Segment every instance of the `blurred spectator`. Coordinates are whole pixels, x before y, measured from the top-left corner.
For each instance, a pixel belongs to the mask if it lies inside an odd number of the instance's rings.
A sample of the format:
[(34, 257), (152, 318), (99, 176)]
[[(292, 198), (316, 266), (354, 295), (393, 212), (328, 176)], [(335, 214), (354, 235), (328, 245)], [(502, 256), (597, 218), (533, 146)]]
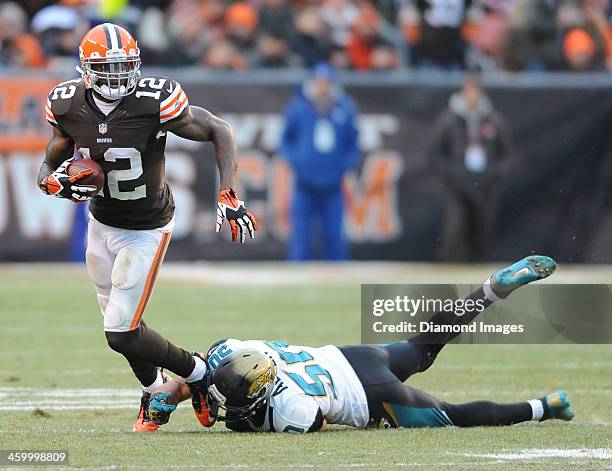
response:
[(336, 69), (340, 69), (344, 70), (349, 68), (350, 70), (351, 64), (349, 57), (345, 48), (343, 47), (334, 47), (331, 52), (329, 57), (329, 61)]
[(28, 19), (24, 10), (16, 2), (7, 2), (0, 5), (0, 64), (6, 66), (11, 66), (21, 68), (37, 68), (45, 66), (45, 59), (42, 49), (35, 36), (26, 33), (28, 24)]
[(240, 53), (244, 57), (250, 60), (254, 60), (256, 45), (256, 36), (259, 20), (257, 12), (250, 4), (244, 1), (239, 1), (228, 7), (224, 17), (226, 37)]
[(319, 10), (314, 7), (307, 7), (299, 13), (295, 19), (295, 32), (293, 37), (291, 46), (292, 50), (298, 57), (302, 65), (309, 68), (324, 60), (328, 60), (331, 50), (331, 46), (329, 36), (329, 30), (324, 23)]
[(51, 0), (20, 0), (19, 3), (26, 13), (30, 18), (34, 16), (40, 10), (45, 7), (53, 4), (58, 2)]
[(314, 258), (313, 247), (320, 239), (315, 230), (320, 229), (322, 233), (323, 258), (327, 260), (345, 260), (348, 255), (343, 229), (344, 201), (341, 189), (344, 175), (356, 166), (359, 155), (355, 105), (352, 99), (340, 89), (336, 82), (334, 69), (327, 64), (320, 64), (315, 68), (312, 78), (306, 81), (301, 89), (285, 109), (285, 123), (280, 151), (294, 170), (294, 188), (292, 214), (292, 234), (289, 240), (288, 255), (291, 260), (310, 260)]
[(420, 32), (416, 33), (419, 37), (413, 37), (416, 43), (413, 53), (413, 62), (417, 67), (425, 69), (444, 69), (457, 70), (463, 68), (466, 45), (462, 35), (462, 28), (464, 24), (468, 8), (473, 0), (416, 0), (416, 7), (420, 15)]
[(224, 25), (223, 21), (225, 10), (221, 2), (217, 0), (209, 0), (201, 3), (189, 2), (181, 3), (175, 2), (169, 12), (169, 18), (167, 24), (169, 46), (165, 55), (162, 59), (168, 64), (175, 65), (195, 65), (204, 61), (204, 54), (213, 41), (223, 38), (224, 32)]
[(447, 202), (445, 226), (440, 240), (439, 257), (443, 260), (477, 260), (488, 250), (487, 241), (493, 239), (492, 235), (502, 182), (512, 167), (512, 151), (511, 132), (505, 120), (494, 108), (490, 100), (484, 93), (476, 76), (467, 74), (461, 91), (451, 96), (448, 109), (438, 117), (432, 129), (429, 151), (429, 160), (442, 177), (450, 196)]
[(405, 2), (394, 0), (375, 0), (371, 3), (373, 3), (383, 19), (388, 23), (394, 27), (398, 27), (399, 14), (401, 5)]
[(68, 68), (77, 63), (78, 57), (78, 47), (83, 34), (87, 31), (88, 23), (79, 10), (71, 6), (65, 5), (52, 5), (42, 9), (32, 19), (32, 30), (37, 34), (46, 56), (50, 67), (63, 68)]
[(262, 4), (259, 11), (260, 27), (260, 32), (271, 36), (275, 38), (282, 39), (287, 43), (290, 41), (293, 30), (293, 13), (292, 9), (288, 4), (288, 0), (262, 0)]
[(489, 70), (498, 68), (499, 65), (498, 60), (501, 54), (507, 32), (508, 26), (507, 14), (511, 6), (512, 0), (481, 0), (480, 9), (473, 9), (468, 23), (464, 29), (464, 36), (471, 46), (466, 59), (468, 69)]
[[(170, 55), (166, 56), (166, 51), (175, 52), (175, 48), (170, 47), (171, 43), (169, 33), (170, 27), (165, 28), (166, 19), (163, 13), (159, 8), (153, 7), (149, 7), (142, 12), (141, 19), (136, 32), (137, 37), (142, 59), (146, 64), (153, 65), (167, 62), (171, 64), (178, 63), (185, 63), (181, 60), (175, 60)], [(177, 53), (182, 55), (185, 52), (182, 47)], [(188, 30), (188, 27), (183, 28)]]
[(603, 55), (598, 54), (598, 49), (594, 39), (584, 29), (578, 28), (574, 28), (567, 33), (563, 41), (563, 50), (565, 62), (568, 69), (577, 71), (604, 70), (604, 66)]
[(360, 71), (371, 70), (375, 69), (380, 70), (388, 70), (397, 67), (397, 58), (393, 46), (384, 39), (381, 33), (382, 20), (377, 12), (372, 7), (367, 7), (362, 9), (358, 17), (353, 25), (351, 35), (348, 41), (347, 50), (348, 57), (353, 68)]
[(260, 37), (258, 44), (258, 67), (272, 68), (289, 67), (289, 57), (287, 44), (283, 38), (271, 35), (265, 35)]
[(249, 65), (248, 61), (238, 50), (232, 43), (224, 39), (220, 39), (213, 42), (204, 55), (204, 64), (211, 69), (224, 70), (229, 70), (242, 71), (248, 69)]
[[(311, 67), (325, 59), (341, 69), (367, 70), (389, 70), (403, 65), (406, 60), (417, 68), (452, 70), (464, 69), (534, 71), (563, 69), (581, 71), (612, 69), (612, 3), (608, 0), (232, 0), (28, 0), (12, 1), (0, 0), (0, 5), (7, 5), (0, 20), (0, 61), (4, 66), (33, 68), (47, 65), (53, 68), (73, 67), (78, 42), (88, 27), (103, 21), (113, 21), (133, 31), (139, 40), (143, 61), (149, 65), (174, 66), (195, 66), (210, 63), (215, 67), (242, 70), (252, 67)], [(28, 28), (28, 17), (34, 18)]]
[(560, 66), (560, 52), (558, 48), (558, 32), (556, 20), (556, 3), (545, 0), (518, 0), (508, 16), (508, 30), (502, 52), (501, 61), (504, 68), (508, 70), (519, 71), (523, 70), (532, 71), (554, 70)]
[(359, 16), (359, 10), (352, 1), (346, 0), (324, 0), (322, 3), (321, 14), (324, 21), (332, 32), (332, 38), (334, 45), (342, 47), (346, 46), (349, 39), (351, 28)]
[(608, 1), (594, 0), (583, 0), (579, 1), (568, 1), (559, 7), (558, 18), (558, 26), (563, 36), (562, 44), (564, 64), (567, 69), (580, 71), (602, 70), (607, 66), (612, 69), (612, 30), (607, 18), (609, 5)]

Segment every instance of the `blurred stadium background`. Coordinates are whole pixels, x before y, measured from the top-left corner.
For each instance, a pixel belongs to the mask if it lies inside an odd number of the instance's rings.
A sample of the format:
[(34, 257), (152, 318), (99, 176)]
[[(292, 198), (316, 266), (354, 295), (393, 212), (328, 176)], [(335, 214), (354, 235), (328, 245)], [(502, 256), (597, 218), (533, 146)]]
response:
[[(255, 242), (236, 249), (214, 233), (215, 165), (211, 146), (169, 137), (167, 173), (177, 201), (177, 228), (166, 260), (283, 260), (291, 225), (292, 170), (279, 152), (284, 107), (316, 62), (329, 61), (339, 70), (339, 81), (358, 105), (360, 161), (346, 177), (343, 188), (347, 210), (345, 224), (352, 260), (475, 261), (512, 260), (533, 252), (545, 252), (562, 262), (611, 263), (612, 197), (611, 121), (612, 9), (608, 0), (300, 0), (264, 0), (224, 2), (218, 0), (0, 1), (0, 262), (82, 260), (86, 208), (45, 197), (35, 186), (35, 176), (51, 131), (44, 118), (44, 98), (55, 82), (76, 77), (78, 41), (89, 26), (106, 20), (127, 26), (141, 43), (144, 74), (158, 74), (179, 79), (193, 103), (208, 108), (233, 124), (240, 151), (240, 193), (263, 226)], [(502, 134), (505, 147), (489, 157), (488, 167), (477, 169), (463, 161), (463, 142), (440, 138), (440, 123), (449, 109), (449, 97), (461, 87), (465, 70), (481, 73), (484, 92), (501, 119), (492, 132)]]
[[(177, 225), (158, 287), (146, 311), (146, 321), (178, 343), (199, 349), (222, 337), (278, 338), (297, 344), (354, 343), (359, 341), (359, 283), (480, 283), (502, 261), (516, 260), (530, 253), (548, 254), (562, 263), (553, 283), (612, 283), (612, 99), (612, 7), (607, 0), (150, 0), (0, 1), (0, 371), (0, 443), (32, 449), (70, 448), (72, 465), (98, 469), (149, 469), (160, 466), (321, 469), (361, 466), (370, 470), (417, 465), (424, 469), (529, 464), (531, 469), (593, 469), (610, 464), (612, 433), (609, 402), (611, 387), (609, 346), (573, 345), (524, 346), (498, 345), (448, 346), (432, 370), (411, 382), (451, 401), (467, 401), (475, 396), (506, 401), (563, 387), (569, 390), (578, 416), (573, 424), (536, 424), (498, 429), (333, 433), (303, 437), (227, 436), (219, 425), (202, 437), (201, 430), (187, 407), (179, 410), (167, 433), (144, 437), (128, 433), (138, 405), (138, 385), (121, 357), (106, 347), (94, 294), (83, 265), (63, 263), (82, 261), (87, 207), (43, 196), (34, 181), (52, 130), (44, 116), (45, 97), (56, 82), (77, 77), (78, 42), (90, 26), (108, 20), (132, 31), (141, 46), (144, 74), (177, 78), (193, 103), (224, 117), (234, 128), (240, 150), (239, 194), (261, 223), (257, 238), (239, 247), (214, 232), (217, 170), (211, 146), (168, 136), (167, 175), (175, 195)], [(291, 229), (292, 170), (279, 150), (286, 104), (320, 61), (329, 61), (338, 71), (338, 80), (358, 106), (360, 158), (342, 182), (351, 264), (316, 263), (297, 267), (283, 262)], [(486, 158), (468, 157), (469, 123), (458, 131), (443, 126), (456, 111), (451, 98), (464, 86), (464, 72), (477, 73), (496, 119), (476, 133), (494, 143)]]

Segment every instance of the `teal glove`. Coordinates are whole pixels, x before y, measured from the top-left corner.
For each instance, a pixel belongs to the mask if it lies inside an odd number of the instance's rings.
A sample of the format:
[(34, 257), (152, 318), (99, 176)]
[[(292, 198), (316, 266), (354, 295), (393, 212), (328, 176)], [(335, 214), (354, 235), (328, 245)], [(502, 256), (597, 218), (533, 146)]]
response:
[(151, 420), (158, 425), (163, 425), (168, 423), (171, 413), (176, 409), (176, 405), (169, 404), (165, 401), (171, 396), (171, 392), (159, 392), (152, 395), (149, 401), (148, 412)]

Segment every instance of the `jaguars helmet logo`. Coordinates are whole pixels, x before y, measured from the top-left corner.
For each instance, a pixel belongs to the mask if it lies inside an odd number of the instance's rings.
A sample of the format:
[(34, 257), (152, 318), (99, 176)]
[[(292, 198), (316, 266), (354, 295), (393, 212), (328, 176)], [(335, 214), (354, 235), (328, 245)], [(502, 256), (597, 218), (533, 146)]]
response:
[(276, 376), (276, 366), (272, 363), (266, 370), (255, 379), (249, 387), (248, 392), (248, 398), (257, 398), (263, 393), (267, 392), (267, 387), (271, 386), (275, 380)]

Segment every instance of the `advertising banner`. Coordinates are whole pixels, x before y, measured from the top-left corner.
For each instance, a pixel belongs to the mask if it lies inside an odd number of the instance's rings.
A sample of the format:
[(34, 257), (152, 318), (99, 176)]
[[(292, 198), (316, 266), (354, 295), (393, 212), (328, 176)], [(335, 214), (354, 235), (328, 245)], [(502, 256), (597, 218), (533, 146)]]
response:
[[(612, 199), (609, 195), (612, 181), (612, 135), (609, 129), (612, 116), (610, 89), (561, 87), (557, 89), (503, 85), (487, 90), (496, 108), (505, 117), (513, 137), (514, 171), (500, 183), (502, 195), (496, 218), (495, 229), (483, 259), (513, 259), (541, 249), (561, 261), (612, 262)], [(432, 126), (438, 114), (448, 107), (448, 98), (455, 90), (450, 85), (398, 84), (381, 86), (373, 82), (346, 87), (359, 107), (359, 131), (362, 156), (358, 168), (345, 179), (346, 229), (353, 259), (398, 260), (436, 260), (441, 233), (448, 216), (450, 195), (428, 154)], [(292, 171), (277, 150), (283, 126), (282, 110), (296, 89), (295, 83), (238, 85), (181, 80), (191, 104), (202, 106), (226, 119), (234, 128), (239, 148), (239, 194), (259, 220), (261, 229), (254, 241), (234, 249), (227, 235), (214, 234), (217, 173), (212, 144), (187, 141), (168, 134), (166, 173), (176, 199), (176, 230), (166, 258), (173, 260), (283, 259), (290, 228)], [(84, 221), (85, 206), (46, 197), (36, 187), (35, 180), (52, 128), (44, 119), (44, 106), (47, 93), (59, 79), (15, 77), (0, 78), (0, 261), (67, 261), (82, 232), (74, 230), (74, 221)]]

